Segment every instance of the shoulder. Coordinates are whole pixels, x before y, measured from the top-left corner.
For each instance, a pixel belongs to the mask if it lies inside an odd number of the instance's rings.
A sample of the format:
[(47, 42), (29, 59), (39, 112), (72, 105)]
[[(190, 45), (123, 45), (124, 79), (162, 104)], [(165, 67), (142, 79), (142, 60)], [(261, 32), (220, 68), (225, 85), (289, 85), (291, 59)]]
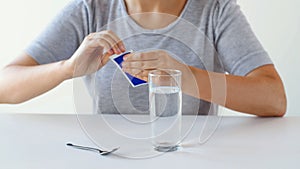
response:
[(216, 1), (220, 4), (223, 4), (221, 5), (231, 3), (235, 3), (238, 1), (236, 0), (214, 0)]
[(206, 12), (212, 13), (210, 12), (216, 12), (229, 6), (235, 5), (237, 1), (235, 0), (188, 0), (189, 8), (189, 10), (196, 11), (201, 11), (201, 15), (202, 14)]
[(209, 8), (213, 8), (217, 7), (220, 8), (225, 6), (229, 4), (236, 4), (237, 2), (237, 0), (187, 0), (190, 1), (193, 5), (191, 6), (204, 7)]
[(80, 13), (81, 13), (89, 17), (90, 19), (97, 20), (101, 18), (105, 18), (108, 14), (109, 10), (108, 9), (114, 4), (112, 3), (119, 0), (72, 0), (70, 3), (71, 8), (75, 8), (77, 11), (80, 10), (79, 14)]
[(111, 1), (112, 0), (76, 0), (79, 1), (83, 1), (83, 3), (89, 6), (95, 6), (93, 5), (102, 6), (104, 5), (104, 6), (109, 4)]
[(215, 0), (216, 2), (215, 7), (219, 9), (219, 11), (226, 11), (224, 10), (234, 8), (238, 7), (237, 0)]
[(98, 9), (96, 10), (106, 9), (109, 4), (110, 4), (111, 0), (73, 0), (69, 3), (73, 6), (76, 7), (83, 7), (89, 9), (94, 9), (92, 10)]

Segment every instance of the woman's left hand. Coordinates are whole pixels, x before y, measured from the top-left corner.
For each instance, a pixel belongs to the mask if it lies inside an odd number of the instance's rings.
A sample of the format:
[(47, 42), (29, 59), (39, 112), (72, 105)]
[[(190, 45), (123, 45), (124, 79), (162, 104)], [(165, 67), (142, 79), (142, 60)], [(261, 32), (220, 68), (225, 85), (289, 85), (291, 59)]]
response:
[(130, 74), (135, 77), (148, 81), (148, 73), (153, 70), (162, 69), (175, 69), (179, 70), (186, 66), (170, 56), (166, 51), (161, 50), (158, 50), (154, 51), (138, 53), (132, 53), (125, 56), (124, 57), (124, 62), (122, 63), (123, 71), (124, 71)]

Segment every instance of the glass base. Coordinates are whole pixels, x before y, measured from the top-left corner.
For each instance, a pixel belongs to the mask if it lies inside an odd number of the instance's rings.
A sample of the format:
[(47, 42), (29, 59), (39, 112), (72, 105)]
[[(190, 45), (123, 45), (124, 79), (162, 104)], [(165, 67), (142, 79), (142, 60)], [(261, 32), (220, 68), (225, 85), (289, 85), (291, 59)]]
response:
[(154, 149), (159, 152), (171, 152), (176, 151), (181, 147), (178, 145), (174, 145), (176, 146), (155, 146)]

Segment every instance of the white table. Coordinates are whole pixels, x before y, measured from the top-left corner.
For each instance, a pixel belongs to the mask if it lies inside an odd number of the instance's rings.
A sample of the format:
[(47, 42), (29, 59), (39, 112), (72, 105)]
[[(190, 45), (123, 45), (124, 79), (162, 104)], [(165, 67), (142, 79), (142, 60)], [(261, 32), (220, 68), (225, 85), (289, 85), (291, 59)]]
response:
[[(202, 116), (197, 118), (193, 126), (192, 130), (182, 144), (182, 149), (176, 152), (167, 153), (158, 155), (152, 148), (149, 139), (145, 139), (149, 133), (149, 124), (138, 124), (147, 121), (147, 117), (139, 116), (126, 116), (110, 115), (106, 116), (94, 115), (77, 116), (75, 115), (32, 115), (2, 114), (0, 117), (0, 168), (7, 169), (54, 169), (72, 169), (87, 168), (91, 169), (112, 168), (149, 168), (153, 169), (164, 168), (179, 168), (183, 169), (198, 168), (291, 168), (300, 168), (300, 117), (270, 118), (242, 117), (210, 117)], [(113, 155), (104, 157), (92, 152), (88, 152), (74, 149), (65, 146), (66, 142), (71, 142), (83, 145), (92, 146), (100, 146), (108, 149), (117, 146), (122, 147)], [(187, 129), (195, 118), (191, 116), (184, 116), (183, 123), (183, 132)], [(202, 143), (206, 138), (210, 138), (207, 142), (199, 144), (199, 137)], [(139, 123), (132, 123), (134, 120), (139, 120)], [(153, 156), (150, 158), (143, 158), (147, 156)], [(212, 137), (206, 137), (212, 134), (213, 133)]]

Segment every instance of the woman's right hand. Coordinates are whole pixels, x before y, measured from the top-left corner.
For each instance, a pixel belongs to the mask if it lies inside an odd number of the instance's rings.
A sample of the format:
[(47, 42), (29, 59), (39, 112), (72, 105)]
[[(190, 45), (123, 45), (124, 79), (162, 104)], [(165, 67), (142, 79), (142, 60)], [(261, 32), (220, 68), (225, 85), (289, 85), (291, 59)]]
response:
[(103, 31), (99, 32), (90, 34), (85, 38), (80, 46), (70, 59), (66, 61), (70, 67), (73, 78), (91, 74), (95, 72), (105, 65), (108, 61), (110, 56), (114, 54), (119, 54), (125, 51), (125, 47), (123, 43), (117, 35), (111, 31)]

